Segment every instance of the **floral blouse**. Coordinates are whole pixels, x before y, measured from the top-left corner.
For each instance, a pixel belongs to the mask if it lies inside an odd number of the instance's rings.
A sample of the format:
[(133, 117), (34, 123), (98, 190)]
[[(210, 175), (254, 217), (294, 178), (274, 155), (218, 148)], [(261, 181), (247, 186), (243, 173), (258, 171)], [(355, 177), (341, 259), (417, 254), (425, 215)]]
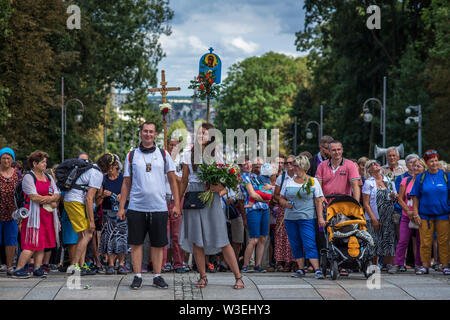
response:
[(14, 172), (11, 178), (5, 178), (0, 173), (0, 221), (12, 221), (12, 212), (16, 209), (14, 199), (14, 191), (19, 182), (19, 178), (17, 173), (14, 169)]

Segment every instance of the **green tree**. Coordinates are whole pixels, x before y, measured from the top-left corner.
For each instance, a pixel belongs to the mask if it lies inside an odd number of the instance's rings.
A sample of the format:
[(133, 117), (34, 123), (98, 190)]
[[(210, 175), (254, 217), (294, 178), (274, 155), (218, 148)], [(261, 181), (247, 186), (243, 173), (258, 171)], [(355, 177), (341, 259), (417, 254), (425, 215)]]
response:
[[(230, 67), (227, 78), (223, 83), (222, 90), (216, 105), (217, 115), (215, 119), (216, 126), (223, 132), (227, 129), (240, 129), (246, 130), (252, 128), (257, 129), (282, 129), (281, 138), (283, 140), (282, 134), (285, 123), (290, 121), (288, 115), (291, 109), (298, 89), (306, 80), (308, 74), (304, 58), (293, 58), (279, 53), (269, 52), (260, 57), (254, 57), (248, 58)], [(279, 147), (284, 149), (284, 144)]]

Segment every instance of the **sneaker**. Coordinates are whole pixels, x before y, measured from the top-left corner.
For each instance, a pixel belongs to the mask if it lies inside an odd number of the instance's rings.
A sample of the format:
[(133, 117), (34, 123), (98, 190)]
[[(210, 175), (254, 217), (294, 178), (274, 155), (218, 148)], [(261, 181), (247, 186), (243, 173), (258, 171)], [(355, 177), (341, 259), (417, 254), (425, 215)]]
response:
[(82, 276), (89, 275), (95, 275), (96, 273), (96, 271), (92, 269), (85, 263), (81, 269), (81, 274)]
[(43, 264), (42, 263), (41, 268), (45, 275), (46, 275), (50, 272), (50, 268), (49, 268), (48, 264)]
[(7, 272), (8, 269), (6, 265), (2, 264), (0, 267), (0, 272)]
[(400, 266), (399, 268), (399, 272), (407, 272), (407, 267), (403, 265), (404, 266)]
[(445, 267), (444, 269), (443, 267), (443, 274), (446, 275), (450, 275), (450, 268), (449, 267)]
[(66, 273), (69, 274), (74, 274), (77, 270), (80, 274), (81, 273), (81, 269), (78, 264), (74, 264), (76, 265), (71, 265), (67, 268)]
[(165, 265), (164, 270), (164, 272), (170, 272), (174, 270), (174, 269), (171, 263), (169, 262), (168, 261)]
[(315, 278), (318, 279), (324, 279), (324, 277), (322, 271), (320, 269), (316, 269), (318, 270), (315, 270)]
[(8, 268), (7, 272), (7, 276), (12, 276), (14, 273), (16, 269), (17, 268), (13, 266), (9, 268)]
[(254, 267), (254, 271), (260, 273), (266, 273), (267, 271), (259, 265)]
[(191, 270), (191, 269), (188, 263), (184, 262), (183, 263), (183, 267), (185, 271), (186, 272), (192, 271)]
[(30, 274), (27, 272), (25, 268), (21, 268), (23, 269), (19, 269), (15, 270), (12, 276), (14, 278), (25, 279), (30, 278)]
[(216, 271), (216, 270), (213, 264), (212, 263), (208, 263), (206, 272), (213, 273), (217, 272)]
[(49, 271), (52, 272), (57, 272), (59, 271), (57, 266), (54, 264), (49, 264), (48, 267), (49, 267)]
[(131, 288), (136, 290), (141, 288), (142, 286), (142, 277), (140, 277), (134, 276), (134, 278), (132, 284), (130, 286)]
[(106, 275), (113, 275), (115, 274), (115, 270), (114, 266), (108, 266), (108, 267), (105, 272)]
[(41, 267), (38, 268), (33, 271), (33, 276), (35, 277), (46, 278), (46, 274), (44, 272)]
[(153, 286), (162, 289), (166, 289), (168, 288), (168, 284), (165, 281), (161, 276), (158, 276), (153, 278)]
[(33, 273), (34, 269), (34, 264), (27, 264), (25, 267), (26, 270), (28, 267), (28, 273)]
[(102, 265), (101, 265), (97, 267), (96, 272), (100, 274), (105, 274), (106, 272), (106, 270), (104, 266)]
[(243, 266), (241, 271), (244, 273), (249, 273), (254, 272), (254, 270), (249, 268), (248, 266)]
[(391, 264), (387, 265), (387, 272), (390, 274), (394, 274), (398, 272), (399, 268), (397, 265), (389, 265)]
[(175, 271), (177, 273), (185, 273), (186, 271), (184, 267), (179, 267), (181, 268), (176, 268)]
[(305, 271), (302, 269), (298, 269), (296, 272), (291, 275), (291, 277), (296, 278), (300, 278), (305, 276)]
[(117, 274), (119, 274), (123, 275), (128, 273), (128, 272), (125, 268), (124, 266), (120, 265), (119, 266), (117, 272)]
[(429, 269), (422, 266), (422, 267), (417, 268), (415, 274), (416, 272), (416, 276), (417, 275), (429, 274)]

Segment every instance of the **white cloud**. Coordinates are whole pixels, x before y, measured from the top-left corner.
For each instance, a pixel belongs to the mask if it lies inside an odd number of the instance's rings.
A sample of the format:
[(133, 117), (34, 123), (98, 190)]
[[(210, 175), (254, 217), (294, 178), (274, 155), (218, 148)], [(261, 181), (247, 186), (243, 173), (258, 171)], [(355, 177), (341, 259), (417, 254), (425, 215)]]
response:
[(236, 37), (230, 40), (229, 43), (236, 48), (241, 50), (245, 52), (243, 53), (249, 54), (254, 54), (259, 47), (260, 46), (256, 43), (251, 41), (247, 41), (245, 40), (241, 37)]

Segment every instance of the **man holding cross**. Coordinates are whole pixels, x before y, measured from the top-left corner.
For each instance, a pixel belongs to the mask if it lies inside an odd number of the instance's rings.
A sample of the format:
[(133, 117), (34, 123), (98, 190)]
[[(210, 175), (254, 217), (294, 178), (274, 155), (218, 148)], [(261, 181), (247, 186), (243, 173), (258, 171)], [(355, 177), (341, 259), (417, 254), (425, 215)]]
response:
[(129, 195), (129, 204), (126, 216), (128, 223), (128, 243), (131, 247), (131, 256), (133, 268), (135, 275), (131, 285), (131, 289), (139, 289), (142, 285), (141, 271), (143, 254), (143, 244), (147, 233), (149, 233), (152, 259), (154, 270), (153, 286), (160, 288), (168, 288), (167, 282), (160, 276), (163, 257), (163, 249), (168, 243), (167, 235), (168, 209), (166, 199), (165, 181), (166, 172), (174, 200), (172, 215), (176, 217), (180, 215), (180, 202), (175, 172), (175, 165), (170, 155), (164, 150), (157, 148), (154, 141), (157, 134), (156, 124), (150, 121), (146, 121), (141, 126), (140, 135), (142, 142), (139, 147), (128, 154), (124, 165), (124, 179), (121, 192), (121, 198), (118, 216), (120, 220), (125, 220), (125, 204)]

